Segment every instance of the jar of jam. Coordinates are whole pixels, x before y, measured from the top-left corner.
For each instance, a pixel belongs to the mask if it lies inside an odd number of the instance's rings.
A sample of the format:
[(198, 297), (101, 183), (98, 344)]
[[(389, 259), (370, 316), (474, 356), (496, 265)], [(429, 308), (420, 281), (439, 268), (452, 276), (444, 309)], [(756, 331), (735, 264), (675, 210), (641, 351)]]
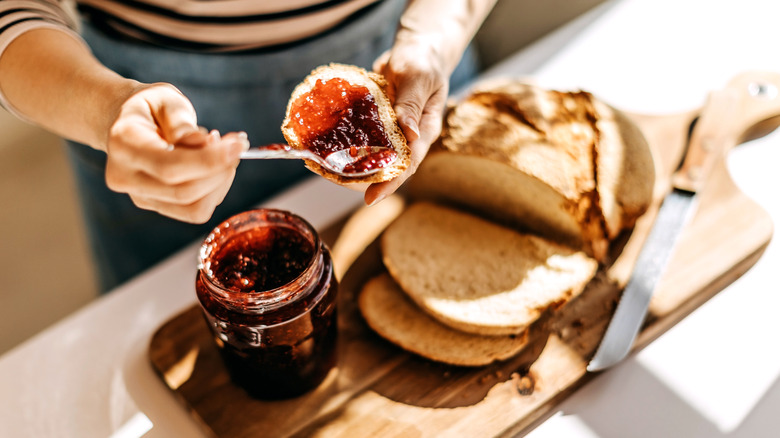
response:
[(329, 251), (312, 226), (298, 216), (282, 210), (260, 209), (238, 214), (219, 225), (207, 236), (200, 250), (196, 292), (206, 320), (215, 340), (217, 347), (234, 383), (243, 388), (253, 397), (261, 399), (281, 399), (300, 395), (318, 386), (335, 365), (337, 332), (336, 307), (337, 286)]

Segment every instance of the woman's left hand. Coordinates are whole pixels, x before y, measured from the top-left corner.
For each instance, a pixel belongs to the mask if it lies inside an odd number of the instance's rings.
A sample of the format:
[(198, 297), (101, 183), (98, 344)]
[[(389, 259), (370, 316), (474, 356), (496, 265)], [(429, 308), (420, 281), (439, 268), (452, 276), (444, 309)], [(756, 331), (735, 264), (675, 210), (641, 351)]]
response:
[(393, 47), (375, 62), (374, 70), (384, 75), (389, 85), (388, 93), (401, 127), (411, 148), (411, 164), (405, 172), (391, 181), (373, 184), (367, 188), (364, 198), (368, 205), (374, 204), (395, 191), (415, 172), (427, 153), (431, 145), (441, 133), (444, 109), (449, 90), (449, 79), (471, 39), (496, 2), (496, 0), (410, 0), (402, 16)]
[(367, 204), (371, 205), (383, 199), (397, 190), (415, 171), (426, 155), (431, 145), (441, 133), (443, 113), (449, 89), (449, 70), (435, 61), (439, 59), (433, 52), (433, 47), (423, 41), (397, 41), (394, 47), (376, 60), (374, 70), (384, 76), (388, 83), (388, 95), (393, 105), (400, 126), (411, 149), (411, 164), (404, 173), (390, 181), (370, 185), (366, 190), (364, 199)]

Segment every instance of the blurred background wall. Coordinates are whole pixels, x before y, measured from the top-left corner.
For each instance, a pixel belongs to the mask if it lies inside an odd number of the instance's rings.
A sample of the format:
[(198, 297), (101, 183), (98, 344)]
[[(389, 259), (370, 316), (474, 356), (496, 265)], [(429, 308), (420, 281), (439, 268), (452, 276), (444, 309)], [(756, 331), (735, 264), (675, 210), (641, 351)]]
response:
[(499, 0), (475, 38), (484, 63), (488, 67), (512, 54), (600, 4), (606, 0)]
[[(78, 309), (96, 297), (93, 269), (80, 216), (74, 185), (63, 146), (56, 136), (18, 120), (0, 109), (0, 310), (0, 354), (29, 338), (39, 331)], [(484, 65), (488, 67), (543, 36), (602, 2), (603, 0), (500, 0), (476, 37)]]

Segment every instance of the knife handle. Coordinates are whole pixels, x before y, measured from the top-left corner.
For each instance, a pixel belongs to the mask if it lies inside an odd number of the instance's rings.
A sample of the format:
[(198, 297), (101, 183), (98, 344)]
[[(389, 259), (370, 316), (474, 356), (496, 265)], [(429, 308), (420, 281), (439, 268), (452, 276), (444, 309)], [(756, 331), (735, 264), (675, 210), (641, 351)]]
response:
[(757, 129), (775, 128), (780, 125), (780, 74), (769, 72), (746, 72), (733, 78), (724, 89), (710, 93), (706, 104), (702, 109), (691, 136), (682, 165), (672, 176), (672, 187), (694, 193), (701, 189), (717, 159), (733, 147), (746, 140), (746, 136)]

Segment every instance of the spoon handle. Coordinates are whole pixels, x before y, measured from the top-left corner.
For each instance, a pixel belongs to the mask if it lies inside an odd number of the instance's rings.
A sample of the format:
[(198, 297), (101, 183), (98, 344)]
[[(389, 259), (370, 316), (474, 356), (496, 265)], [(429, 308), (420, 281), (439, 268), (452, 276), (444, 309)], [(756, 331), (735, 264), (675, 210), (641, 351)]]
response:
[(299, 150), (293, 149), (286, 145), (274, 145), (263, 146), (249, 149), (241, 154), (241, 159), (305, 159), (303, 158), (311, 159), (310, 152), (303, 150)]
[[(359, 153), (353, 155), (351, 148), (329, 153), (328, 157), (322, 157), (307, 149), (294, 149), (285, 144), (272, 144), (249, 149), (241, 154), (241, 159), (305, 159), (313, 161), (329, 171), (343, 177), (354, 178), (363, 177), (378, 172), (396, 158), (394, 150), (390, 161), (387, 161), (387, 156), (385, 147), (362, 147)], [(355, 169), (355, 163), (359, 163), (362, 159), (366, 163)]]

